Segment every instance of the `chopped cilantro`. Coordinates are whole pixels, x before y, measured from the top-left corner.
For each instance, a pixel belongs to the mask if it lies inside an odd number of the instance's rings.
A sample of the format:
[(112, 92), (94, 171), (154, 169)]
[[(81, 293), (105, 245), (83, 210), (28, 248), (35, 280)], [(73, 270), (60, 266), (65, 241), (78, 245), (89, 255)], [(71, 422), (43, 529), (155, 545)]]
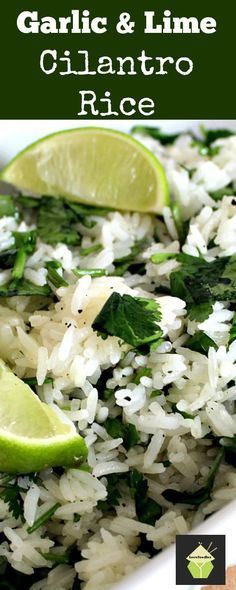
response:
[(233, 317), (231, 326), (229, 336), (229, 344), (231, 344), (236, 338), (236, 312), (235, 312)]
[(85, 257), (90, 255), (101, 251), (103, 247), (102, 246), (101, 244), (96, 244), (92, 246), (87, 248), (80, 249), (80, 253), (79, 251), (80, 256)]
[(72, 271), (74, 275), (80, 278), (86, 275), (89, 275), (94, 278), (97, 277), (107, 276), (107, 271), (104, 269), (100, 269), (96, 268), (92, 269), (84, 268), (77, 268)]
[(145, 270), (145, 262), (137, 262), (137, 257), (143, 250), (146, 244), (146, 240), (141, 240), (134, 243), (130, 250), (130, 254), (126, 256), (116, 259), (113, 264), (115, 268), (111, 275), (112, 276), (123, 276), (125, 272), (129, 271), (133, 273), (142, 274)]
[(178, 137), (179, 137), (180, 133), (169, 134), (162, 132), (160, 128), (156, 127), (149, 126), (145, 126), (137, 125), (132, 128), (132, 133), (138, 133), (136, 134), (146, 135), (158, 140), (159, 141), (164, 145), (169, 145), (174, 143)]
[(56, 289), (61, 287), (64, 286), (68, 286), (68, 284), (66, 280), (58, 273), (58, 269), (61, 268), (61, 264), (57, 261), (56, 260), (53, 260), (46, 262), (47, 274), (47, 279), (51, 285), (53, 285)]
[(97, 508), (103, 512), (106, 512), (111, 509), (115, 506), (119, 505), (119, 500), (121, 497), (121, 495), (117, 487), (119, 480), (119, 475), (115, 474), (110, 474), (106, 476), (107, 481), (107, 485), (106, 487), (107, 491), (107, 495), (106, 500), (98, 501)]
[(206, 320), (210, 315), (213, 311), (213, 304), (209, 302), (198, 304), (192, 303), (187, 305), (188, 316), (191, 321), (198, 321), (198, 323), (200, 323)]
[(17, 212), (13, 199), (10, 195), (0, 195), (0, 218), (7, 216), (8, 217), (13, 217), (15, 216)]
[(40, 527), (46, 523), (54, 514), (59, 507), (60, 507), (60, 503), (56, 503), (48, 510), (44, 513), (38, 518), (35, 521), (33, 525), (27, 528), (27, 531), (30, 535)]
[(232, 196), (236, 194), (236, 192), (232, 184), (231, 184), (228, 186), (213, 192), (209, 193), (212, 198), (216, 201), (223, 200), (221, 199), (225, 196)]
[(157, 389), (156, 389), (152, 391), (150, 395), (150, 398), (154, 398), (159, 396), (162, 395), (163, 392), (161, 390)]
[(135, 469), (132, 469), (127, 475), (127, 483), (130, 489), (130, 494), (135, 500), (136, 511), (139, 521), (154, 526), (157, 519), (159, 519), (162, 514), (162, 508), (158, 503), (148, 496), (148, 485), (147, 481), (141, 473)]
[[(26, 377), (22, 379), (22, 380), (31, 387), (38, 386), (37, 378), (35, 377)], [(43, 385), (48, 384), (49, 384), (53, 383), (53, 379), (50, 377), (46, 377), (44, 381)]]
[(211, 145), (212, 143), (218, 139), (228, 138), (229, 137), (235, 134), (234, 133), (234, 132), (228, 129), (223, 129), (225, 128), (219, 129), (207, 129), (203, 127), (205, 126), (201, 126), (201, 130), (204, 136), (204, 141), (207, 146)]
[(163, 252), (160, 252), (153, 254), (150, 259), (152, 263), (159, 264), (170, 259), (176, 258), (177, 257), (177, 253)]
[(132, 377), (132, 382), (136, 384), (139, 384), (142, 377), (151, 377), (152, 373), (152, 372), (151, 368), (145, 367), (141, 367), (141, 368), (137, 370), (135, 375), (136, 376)]
[(0, 286), (0, 297), (27, 296), (43, 296), (45, 297), (51, 295), (51, 290), (48, 285), (40, 286), (34, 284), (24, 279), (18, 280), (13, 280)]
[(114, 292), (109, 298), (93, 322), (92, 327), (100, 335), (104, 338), (108, 336), (116, 336), (134, 347), (139, 349), (143, 347), (147, 350), (154, 350), (161, 342), (162, 331), (157, 323), (161, 318), (160, 307), (155, 300), (135, 297), (128, 295), (121, 295)]
[(205, 485), (196, 492), (181, 492), (173, 489), (169, 489), (165, 490), (162, 494), (166, 500), (174, 504), (179, 503), (189, 504), (193, 505), (198, 506), (203, 503), (210, 499), (214, 484), (215, 478), (221, 462), (224, 456), (224, 449), (221, 448), (218, 452), (213, 462)]
[(137, 431), (135, 425), (131, 424), (132, 423), (123, 424), (119, 418), (109, 418), (104, 422), (104, 426), (109, 435), (113, 438), (123, 438), (123, 444), (127, 451), (134, 446), (138, 444), (139, 440), (139, 436)]
[(225, 437), (220, 439), (220, 443), (224, 449), (225, 453), (225, 461), (229, 464), (235, 467), (236, 467), (236, 436), (232, 437)]
[(190, 318), (202, 321), (202, 317), (205, 319), (211, 313), (212, 305), (215, 301), (236, 301), (236, 256), (219, 258), (211, 262), (207, 262), (203, 259), (199, 257), (194, 257), (185, 255), (182, 261), (182, 266), (179, 270), (172, 272), (170, 276), (171, 290), (171, 294), (185, 300), (187, 304), (187, 308), (190, 314)]
[(38, 211), (38, 234), (42, 241), (55, 246), (57, 243), (62, 242), (69, 246), (74, 246), (79, 245), (81, 241), (81, 237), (76, 228), (77, 219), (71, 208), (61, 199), (57, 199), (50, 197), (42, 197)]
[(216, 349), (217, 347), (216, 343), (208, 336), (202, 331), (198, 331), (200, 332), (197, 332), (192, 336), (188, 338), (184, 345), (186, 347), (193, 351), (198, 352), (202, 354), (207, 355), (210, 347), (212, 347)]
[(184, 221), (183, 218), (180, 206), (177, 202), (173, 202), (171, 206), (172, 215), (175, 226), (178, 236), (180, 244), (183, 245), (185, 242), (188, 232), (189, 223), (188, 221)]
[(23, 507), (24, 503), (20, 494), (21, 490), (17, 484), (13, 484), (9, 484), (4, 487), (5, 488), (0, 491), (0, 497), (4, 502), (8, 504), (8, 508), (16, 520), (17, 519), (21, 516), (23, 516)]

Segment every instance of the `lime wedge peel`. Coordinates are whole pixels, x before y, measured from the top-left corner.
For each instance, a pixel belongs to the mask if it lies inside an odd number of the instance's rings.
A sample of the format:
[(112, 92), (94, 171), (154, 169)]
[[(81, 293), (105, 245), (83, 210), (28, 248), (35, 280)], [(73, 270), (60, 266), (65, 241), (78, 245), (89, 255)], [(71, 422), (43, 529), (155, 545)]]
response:
[(12, 373), (1, 360), (0, 363), (0, 471), (11, 473), (27, 473), (41, 470), (48, 467), (61, 466), (76, 466), (85, 459), (87, 454), (86, 446), (82, 437), (78, 435), (73, 424), (68, 421), (62, 420), (60, 415), (55, 412), (53, 408), (40, 401), (36, 394), (21, 380)]
[(58, 132), (43, 138), (32, 144), (19, 153), (4, 169), (0, 175), (1, 179), (15, 186), (22, 191), (37, 195), (47, 195), (57, 197), (65, 197), (71, 200), (87, 204), (110, 207), (114, 209), (146, 212), (161, 213), (164, 206), (169, 204), (169, 192), (165, 173), (163, 167), (154, 155), (145, 147), (130, 135), (104, 128), (87, 127)]

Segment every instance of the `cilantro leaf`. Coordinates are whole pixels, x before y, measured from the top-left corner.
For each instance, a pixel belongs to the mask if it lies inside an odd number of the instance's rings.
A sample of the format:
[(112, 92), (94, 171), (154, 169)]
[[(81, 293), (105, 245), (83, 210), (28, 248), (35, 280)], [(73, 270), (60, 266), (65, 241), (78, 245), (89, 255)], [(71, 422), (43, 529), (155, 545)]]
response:
[(158, 503), (148, 496), (148, 485), (147, 481), (141, 473), (135, 469), (132, 469), (127, 475), (127, 483), (130, 489), (130, 494), (135, 500), (136, 511), (139, 521), (154, 526), (157, 519), (161, 518), (162, 512), (162, 508)]
[(146, 240), (140, 240), (135, 243), (131, 248), (130, 254), (126, 256), (116, 259), (113, 263), (115, 267), (114, 271), (111, 274), (111, 276), (123, 276), (125, 272), (129, 271), (136, 274), (143, 274), (145, 271), (145, 262), (138, 262), (137, 257), (143, 250), (146, 244)]
[(119, 418), (108, 418), (103, 424), (105, 428), (109, 435), (113, 438), (123, 438), (123, 444), (127, 451), (134, 446), (139, 443), (139, 436), (137, 431), (135, 425), (129, 423), (124, 425)]
[(137, 133), (143, 135), (149, 136), (153, 138), (158, 140), (163, 145), (168, 145), (173, 144), (180, 135), (180, 133), (169, 134), (162, 132), (160, 128), (156, 127), (149, 126), (145, 126), (137, 125), (132, 128), (131, 132), (133, 133)]
[(62, 242), (69, 246), (74, 246), (79, 245), (81, 241), (81, 237), (76, 228), (77, 219), (71, 208), (61, 199), (57, 199), (50, 197), (42, 197), (38, 210), (38, 234), (42, 241), (52, 245)]
[(219, 139), (227, 138), (235, 134), (234, 133), (234, 132), (228, 129), (221, 128), (217, 129), (205, 129), (202, 125), (201, 130), (204, 135), (204, 141), (206, 145), (206, 146), (210, 146), (213, 142)]
[(188, 338), (184, 345), (186, 347), (193, 351), (199, 352), (199, 353), (207, 355), (210, 347), (217, 349), (217, 346), (215, 342), (208, 336), (202, 331), (198, 331), (200, 332), (197, 332), (192, 336)]
[(51, 288), (47, 285), (42, 286), (38, 286), (24, 279), (18, 280), (13, 280), (0, 286), (0, 297), (27, 296), (41, 296), (48, 297), (51, 293)]
[(119, 500), (121, 497), (121, 495), (119, 491), (117, 486), (120, 479), (119, 475), (115, 474), (110, 474), (106, 476), (107, 481), (107, 485), (106, 487), (107, 491), (107, 495), (106, 500), (99, 500), (97, 506), (100, 511), (105, 512), (111, 509), (115, 506), (119, 506)]
[(177, 296), (183, 299), (187, 302), (187, 306), (203, 304), (204, 303), (212, 304), (216, 301), (235, 301), (236, 297), (236, 256), (219, 258), (211, 262), (207, 262), (203, 259), (199, 257), (186, 256), (182, 260), (182, 266), (180, 270), (172, 272), (170, 276), (171, 290), (172, 295)]
[(189, 225), (189, 221), (184, 221), (183, 218), (180, 206), (176, 201), (171, 205), (172, 216), (178, 236), (180, 244), (183, 245), (185, 242), (188, 232)]
[(0, 218), (4, 217), (5, 216), (12, 217), (16, 215), (17, 211), (13, 199), (10, 195), (0, 195)]
[(236, 338), (236, 312), (235, 312), (233, 317), (231, 326), (229, 336), (229, 344), (231, 344)]
[(189, 504), (197, 506), (210, 499), (214, 484), (215, 478), (221, 462), (224, 456), (224, 450), (222, 447), (218, 452), (213, 462), (205, 485), (196, 492), (181, 492), (173, 489), (169, 489), (165, 490), (162, 494), (165, 499), (174, 504), (179, 503)]
[(187, 310), (189, 319), (192, 321), (194, 320), (200, 322), (198, 323), (205, 321), (210, 315), (213, 311), (213, 304), (210, 302), (205, 302), (207, 303), (195, 304), (196, 303), (187, 304)]
[(209, 193), (210, 195), (216, 202), (223, 199), (224, 196), (232, 196), (236, 194), (236, 192), (232, 184), (228, 185), (228, 186), (213, 192)]
[(20, 489), (18, 485), (14, 484), (15, 485), (7, 485), (0, 493), (0, 497), (4, 502), (8, 504), (8, 508), (10, 512), (11, 512), (15, 519), (17, 519), (21, 516), (23, 516), (23, 509), (24, 503), (21, 497), (20, 493)]
[(156, 348), (161, 341), (162, 331), (157, 323), (161, 318), (160, 307), (155, 300), (129, 296), (131, 295), (121, 295), (115, 292), (109, 298), (93, 322), (92, 328), (96, 331), (104, 338), (108, 336), (115, 336), (120, 338), (129, 344), (134, 347), (139, 348), (145, 345), (148, 350)]
[(66, 280), (58, 273), (58, 269), (61, 268), (61, 264), (57, 261), (56, 260), (53, 260), (46, 262), (47, 274), (47, 278), (49, 282), (50, 283), (57, 289), (61, 287), (62, 286), (68, 286), (68, 284)]

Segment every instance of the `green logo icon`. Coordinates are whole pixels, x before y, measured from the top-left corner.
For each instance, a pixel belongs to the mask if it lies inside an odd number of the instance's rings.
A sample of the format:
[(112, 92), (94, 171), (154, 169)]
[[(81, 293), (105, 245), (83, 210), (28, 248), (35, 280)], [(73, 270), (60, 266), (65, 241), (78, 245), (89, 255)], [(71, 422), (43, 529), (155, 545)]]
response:
[(188, 563), (187, 567), (193, 578), (202, 579), (207, 579), (212, 571), (214, 567), (213, 560), (214, 562), (215, 558), (212, 554), (218, 547), (214, 548), (210, 552), (211, 542), (207, 549), (199, 542), (199, 546), (190, 553), (187, 557)]

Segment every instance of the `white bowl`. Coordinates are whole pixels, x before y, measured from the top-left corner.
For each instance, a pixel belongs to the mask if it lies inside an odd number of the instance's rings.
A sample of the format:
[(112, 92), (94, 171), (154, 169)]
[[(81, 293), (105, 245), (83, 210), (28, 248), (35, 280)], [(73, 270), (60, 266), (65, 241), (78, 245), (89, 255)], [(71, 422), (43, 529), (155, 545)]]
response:
[[(197, 130), (201, 124), (211, 128), (226, 127), (236, 131), (236, 120), (204, 120), (200, 121), (196, 120), (121, 120), (116, 121), (112, 120), (103, 121), (99, 120), (90, 121), (70, 120), (0, 120), (0, 135), (1, 139), (0, 158), (0, 168), (4, 165), (22, 149), (32, 142), (43, 136), (62, 129), (68, 129), (76, 127), (89, 126), (109, 127), (128, 132), (133, 125), (148, 125), (158, 126), (168, 132), (190, 130)], [(114, 587), (114, 590), (144, 590), (145, 586), (149, 590), (173, 590), (177, 588), (187, 590), (187, 586), (175, 586), (175, 545), (162, 552), (138, 570), (124, 579)], [(226, 566), (236, 564), (236, 556), (235, 552), (236, 542), (236, 500), (209, 518), (192, 532), (199, 534), (213, 535), (218, 534), (226, 535)], [(200, 586), (191, 585), (188, 590), (199, 590)]]

